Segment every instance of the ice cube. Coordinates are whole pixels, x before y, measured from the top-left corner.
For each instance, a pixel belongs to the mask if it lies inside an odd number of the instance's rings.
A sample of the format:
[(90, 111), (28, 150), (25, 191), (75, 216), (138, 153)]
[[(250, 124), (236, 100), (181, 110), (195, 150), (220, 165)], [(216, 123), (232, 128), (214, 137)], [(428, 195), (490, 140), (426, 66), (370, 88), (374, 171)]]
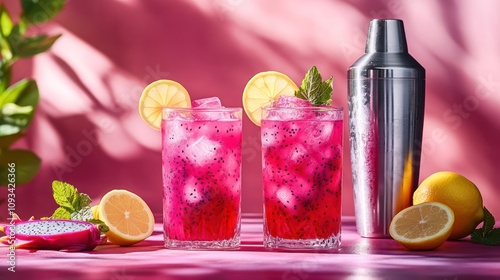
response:
[(311, 198), (314, 194), (314, 192), (311, 187), (313, 183), (311, 182), (312, 174), (308, 174), (308, 176), (298, 176), (298, 174), (296, 180), (295, 178), (294, 189), (294, 194), (297, 198), (297, 195), (300, 199), (304, 199)]
[(311, 105), (309, 101), (293, 96), (280, 95), (277, 100), (272, 103), (272, 107), (311, 107)]
[[(278, 186), (274, 183), (269, 180), (265, 181), (263, 189), (264, 195), (266, 198), (270, 198), (271, 197), (275, 194), (278, 189)], [(267, 178), (272, 178), (272, 176), (267, 176)]]
[(192, 108), (222, 108), (221, 102), (219, 98), (217, 97), (207, 97), (209, 98), (205, 98), (194, 100), (192, 102)]
[(198, 190), (198, 182), (196, 178), (192, 177), (191, 177), (186, 180), (185, 184), (184, 193), (184, 200), (188, 203), (194, 204), (197, 203), (203, 199), (202, 193)]
[(282, 187), (277, 190), (276, 195), (277, 199), (285, 206), (290, 209), (293, 209), (293, 207), (295, 204), (295, 198), (290, 189), (287, 188), (289, 187)]
[(318, 139), (318, 141), (327, 142), (330, 137), (332, 133), (334, 124), (331, 122), (321, 122), (316, 125), (312, 127), (310, 127), (312, 136)]
[(309, 107), (305, 108), (306, 107), (278, 107), (275, 109), (269, 109), (266, 120), (311, 120), (315, 118), (314, 108)]
[(189, 146), (187, 148), (185, 152), (189, 160), (193, 163), (199, 165), (204, 165), (214, 161), (215, 158), (217, 158), (217, 151), (220, 147), (220, 142), (213, 141), (206, 137), (202, 136)]
[[(216, 110), (225, 107), (221, 105), (221, 100), (217, 97), (210, 97), (206, 98), (198, 99), (192, 101), (192, 118), (195, 120), (211, 120), (232, 119), (232, 114), (223, 110)], [(206, 111), (203, 109), (209, 109)]]
[(297, 143), (296, 145), (291, 146), (290, 153), (290, 158), (293, 162), (298, 163), (304, 162), (304, 161), (308, 160), (308, 150), (302, 145)]
[(164, 134), (163, 138), (166, 143), (170, 143), (170, 144), (179, 142), (185, 139), (185, 134), (184, 132), (185, 126), (183, 121), (175, 120), (171, 120), (167, 122), (164, 121), (162, 133), (164, 133)]

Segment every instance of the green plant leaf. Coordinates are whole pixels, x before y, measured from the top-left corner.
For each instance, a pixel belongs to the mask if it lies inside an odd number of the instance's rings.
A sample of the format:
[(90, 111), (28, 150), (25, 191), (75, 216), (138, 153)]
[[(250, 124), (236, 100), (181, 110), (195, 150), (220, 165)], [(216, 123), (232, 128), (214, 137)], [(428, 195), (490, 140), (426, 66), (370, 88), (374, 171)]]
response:
[(22, 35), (24, 35), (27, 30), (29, 26), (29, 23), (26, 18), (22, 17), (20, 17), (18, 25), (19, 25), (19, 27), (18, 32)]
[(9, 87), (11, 80), (12, 73), (11, 68), (6, 62), (2, 61), (0, 61), (0, 95)]
[(14, 26), (9, 14), (4, 4), (1, 4), (0, 7), (0, 32), (2, 36), (3, 37), (7, 37), (10, 33), (13, 27)]
[(3, 37), (0, 37), (0, 53), (3, 59), (3, 61), (9, 61), (13, 59), (13, 55), (8, 39)]
[(55, 36), (49, 37), (45, 35), (36, 36), (32, 37), (28, 37), (19, 47), (13, 54), (20, 57), (30, 57), (43, 52), (47, 51), (61, 35), (60, 34)]
[(32, 117), (34, 111), (32, 106), (19, 106), (13, 103), (8, 103), (0, 108), (0, 136), (7, 135), (16, 134), (20, 132), (27, 127)]
[(4, 136), (0, 136), (0, 148), (7, 148), (9, 147), (15, 142), (24, 136), (24, 133), (17, 133), (8, 135)]
[(1, 4), (0, 9), (0, 51), (2, 55), (3, 60), (9, 60), (12, 58), (12, 54), (10, 46), (8, 43), (7, 38), (10, 34), (14, 25), (12, 21), (4, 4)]
[(34, 110), (32, 106), (20, 106), (16, 104), (12, 103), (7, 103), (1, 108), (1, 112), (4, 116), (23, 115), (32, 114)]
[(8, 88), (2, 93), (0, 95), (0, 106), (9, 103), (14, 103), (20, 106), (31, 106), (36, 107), (38, 102), (39, 98), (38, 88), (36, 83), (33, 79), (26, 78), (14, 84)]
[(35, 81), (30, 79), (24, 79), (6, 89), (3, 93), (0, 93), (0, 136), (16, 134), (24, 130), (31, 122), (34, 115), (34, 111), (38, 103), (39, 97), (38, 89)]
[(15, 163), (15, 180), (16, 186), (25, 184), (32, 180), (38, 171), (40, 167), (41, 162), (40, 158), (30, 151), (17, 149), (15, 150), (4, 149), (0, 149), (0, 186), (4, 186), (8, 185), (8, 173), (9, 175), (8, 166), (9, 163)]
[(28, 37), (23, 36), (19, 25), (15, 25), (7, 39), (11, 49), (13, 57), (30, 57), (43, 52), (47, 51), (53, 44), (61, 35), (49, 37), (45, 35), (41, 35)]
[[(6, 123), (1, 123), (0, 121), (0, 137), (13, 135), (16, 134), (20, 133), (22, 131), (22, 127), (19, 126), (14, 124)], [(9, 121), (8, 118), (7, 121)]]
[(25, 20), (31, 24), (36, 24), (40, 23), (45, 22), (51, 19), (61, 11), (65, 4), (66, 0), (21, 0), (21, 4), (23, 11), (22, 16)]

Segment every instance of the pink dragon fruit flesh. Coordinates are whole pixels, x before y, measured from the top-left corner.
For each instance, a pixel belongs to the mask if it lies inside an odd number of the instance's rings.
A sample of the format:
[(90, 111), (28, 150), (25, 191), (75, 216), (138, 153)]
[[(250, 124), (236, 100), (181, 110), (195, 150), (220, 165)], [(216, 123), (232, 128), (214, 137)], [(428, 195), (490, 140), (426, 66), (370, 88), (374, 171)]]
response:
[(50, 219), (46, 220), (17, 221), (12, 225), (0, 227), (7, 235), (0, 238), (0, 241), (4, 244), (11, 245), (14, 239), (16, 248), (35, 250), (56, 250), (76, 252), (77, 251), (91, 251), (102, 242), (100, 231), (97, 226), (89, 222), (70, 220), (55, 220)]

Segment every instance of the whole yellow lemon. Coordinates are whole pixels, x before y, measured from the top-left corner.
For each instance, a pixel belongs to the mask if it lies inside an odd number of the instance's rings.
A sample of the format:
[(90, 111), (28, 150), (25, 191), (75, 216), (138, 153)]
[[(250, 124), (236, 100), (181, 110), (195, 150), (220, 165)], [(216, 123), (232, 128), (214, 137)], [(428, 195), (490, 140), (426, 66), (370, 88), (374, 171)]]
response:
[(454, 240), (465, 237), (471, 234), (474, 230), (483, 220), (484, 216), (482, 195), (476, 185), (462, 175), (448, 171), (443, 171), (432, 174), (422, 182), (414, 193), (413, 200), (414, 205), (426, 202), (440, 202), (446, 205), (452, 209), (455, 215), (455, 219), (449, 239)]

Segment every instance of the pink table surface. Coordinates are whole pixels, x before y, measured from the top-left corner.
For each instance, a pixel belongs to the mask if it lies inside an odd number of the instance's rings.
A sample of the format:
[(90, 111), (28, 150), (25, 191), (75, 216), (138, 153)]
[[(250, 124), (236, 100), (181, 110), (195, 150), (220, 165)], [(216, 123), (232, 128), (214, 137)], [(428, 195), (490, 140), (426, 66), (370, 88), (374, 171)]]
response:
[(459, 241), (449, 241), (436, 250), (421, 252), (408, 251), (391, 239), (363, 239), (356, 233), (354, 217), (343, 217), (341, 250), (335, 252), (301, 251), (271, 251), (264, 248), (262, 242), (262, 215), (246, 214), (242, 220), (242, 242), (239, 250), (225, 251), (188, 251), (164, 249), (163, 244), (162, 226), (158, 223), (152, 236), (146, 240), (131, 247), (120, 247), (113, 245), (98, 246), (94, 251), (73, 253), (53, 251), (38, 251), (16, 250), (16, 272), (10, 272), (7, 260), (8, 247), (0, 246), (0, 279), (108, 279), (125, 280), (148, 279), (267, 279), (297, 280), (314, 279), (489, 279), (500, 279), (500, 247), (475, 244), (466, 239)]

